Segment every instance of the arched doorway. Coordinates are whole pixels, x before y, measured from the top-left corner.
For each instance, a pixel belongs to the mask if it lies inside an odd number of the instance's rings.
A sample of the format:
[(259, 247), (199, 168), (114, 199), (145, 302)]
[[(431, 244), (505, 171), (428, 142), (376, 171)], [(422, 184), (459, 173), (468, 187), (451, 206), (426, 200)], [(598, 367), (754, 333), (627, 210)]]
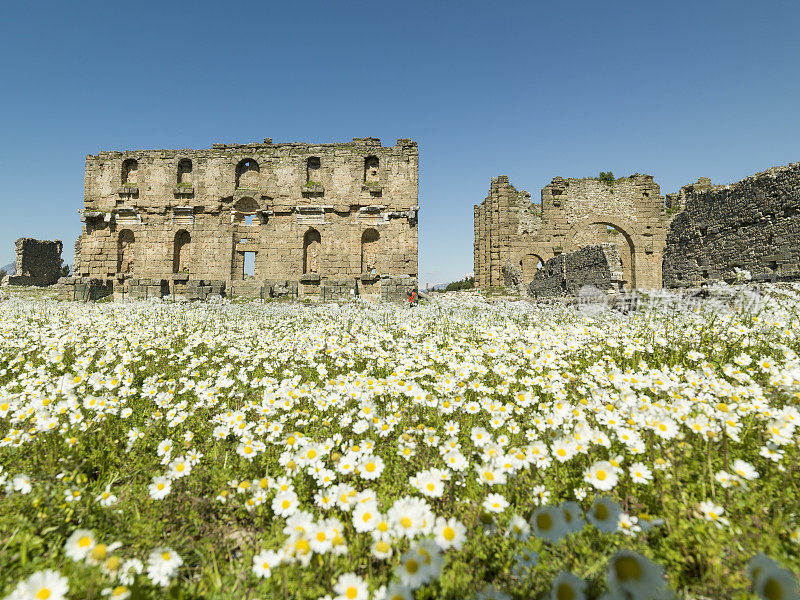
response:
[(378, 267), (379, 251), (380, 236), (377, 230), (371, 228), (364, 231), (361, 238), (361, 273), (366, 274), (375, 275)]
[(237, 165), (235, 174), (236, 176), (236, 188), (258, 189), (260, 180), (260, 168), (257, 161), (251, 158), (240, 161)]
[(126, 159), (122, 165), (122, 172), (121, 177), (123, 185), (129, 185), (133, 186), (137, 184), (138, 165), (138, 161), (134, 159)]
[(599, 222), (592, 224), (598, 227), (598, 233), (599, 241), (613, 243), (617, 246), (622, 264), (625, 283), (625, 289), (629, 291), (636, 288), (637, 284), (636, 277), (636, 250), (633, 241), (628, 233), (620, 227), (610, 222)]
[(188, 231), (182, 230), (176, 233), (174, 240), (173, 267), (173, 273), (189, 272), (191, 259), (190, 255), (191, 247), (191, 237)]
[(120, 232), (118, 238), (117, 273), (124, 273), (128, 274), (133, 273), (134, 267), (134, 250), (135, 236), (131, 230), (125, 229)]
[(193, 167), (191, 159), (181, 159), (178, 164), (177, 179), (178, 186), (191, 187), (192, 179), (192, 173)]
[(304, 236), (303, 249), (303, 274), (319, 274), (321, 263), (321, 237), (319, 232), (315, 229), (309, 229)]
[(524, 284), (530, 283), (534, 278), (537, 271), (544, 265), (544, 261), (540, 255), (534, 253), (530, 253), (523, 256), (520, 262), (520, 265), (522, 269), (523, 279)]
[(380, 162), (377, 156), (370, 156), (365, 158), (364, 167), (364, 183), (375, 183), (379, 182)]

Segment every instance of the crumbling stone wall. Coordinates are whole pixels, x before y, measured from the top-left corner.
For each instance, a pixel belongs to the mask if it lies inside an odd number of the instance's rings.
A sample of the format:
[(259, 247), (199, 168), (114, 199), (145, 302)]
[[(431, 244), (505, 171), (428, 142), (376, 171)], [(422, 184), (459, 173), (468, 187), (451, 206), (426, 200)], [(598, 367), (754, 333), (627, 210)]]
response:
[[(86, 158), (83, 224), (76, 253), (75, 273), (79, 276), (111, 278), (122, 272), (124, 277), (173, 280), (173, 274), (188, 274), (194, 280), (216, 280), (231, 284), (245, 279), (244, 266), (249, 252), (254, 256), (254, 281), (279, 280), (298, 282), (304, 275), (317, 275), (301, 284), (301, 293), (318, 293), (326, 281), (356, 280), (366, 267), (377, 280), (398, 276), (417, 277), (418, 150), (416, 142), (400, 138), (394, 146), (384, 147), (377, 138), (354, 138), (352, 143), (330, 144), (285, 143), (217, 144), (207, 150), (150, 150), (100, 153)], [(307, 273), (310, 235), (317, 241), (312, 245), (314, 273)]]
[(684, 210), (687, 199), (691, 193), (702, 191), (712, 188), (712, 184), (710, 178), (704, 177), (700, 177), (697, 182), (685, 185), (676, 193), (666, 194), (665, 199), (665, 203), (668, 215), (674, 215)]
[(522, 279), (523, 273), (522, 266), (515, 265), (511, 262), (507, 262), (502, 266), (502, 271), (505, 289), (516, 294), (521, 294), (524, 287)]
[(381, 299), (388, 302), (403, 303), (407, 302), (408, 297), (412, 290), (417, 289), (417, 283), (416, 278), (399, 276), (401, 277), (390, 277), (381, 282)]
[(610, 242), (618, 247), (623, 266), (625, 286), (629, 288), (661, 288), (662, 255), (666, 242), (667, 219), (663, 197), (652, 176), (636, 174), (610, 183), (593, 178), (583, 179), (554, 178), (541, 192), (541, 204), (532, 204), (528, 192), (517, 191), (505, 175), (492, 179), (488, 196), (481, 204), (474, 207), (474, 268), (477, 286), (485, 288), (504, 285), (503, 266), (508, 263), (521, 267), (523, 283), (532, 281), (538, 269), (550, 259), (563, 253), (574, 251), (584, 246)]
[(561, 254), (547, 261), (542, 268), (538, 270), (528, 288), (529, 295), (535, 297), (575, 295), (585, 286), (591, 286), (604, 292), (613, 293), (621, 291), (623, 282), (623, 268), (617, 244), (603, 243), (598, 245), (586, 246), (576, 251)]
[(20, 238), (15, 241), (16, 257), (16, 275), (9, 278), (9, 284), (14, 285), (24, 285), (47, 286), (55, 284), (61, 276), (61, 253), (63, 246), (61, 240), (47, 241), (38, 240), (31, 238)]
[(481, 204), (474, 207), (474, 270), (476, 286), (484, 288), (505, 286), (506, 280), (503, 271), (503, 265), (516, 264), (525, 256), (525, 243), (541, 226), (542, 219), (540, 208), (530, 203), (530, 194), (523, 190), (519, 191), (510, 183), (507, 176), (500, 176), (492, 179), (489, 194)]
[(72, 301), (96, 301), (104, 298), (110, 295), (114, 292), (114, 282), (110, 279), (89, 278), (75, 277), (71, 276), (59, 278), (57, 282), (58, 297), (63, 300)]
[(750, 176), (732, 185), (718, 186), (706, 185), (686, 191), (683, 211), (672, 220), (667, 237), (667, 248), (663, 258), (664, 287), (696, 286), (716, 280), (735, 280), (737, 268), (749, 271), (755, 281), (800, 279), (800, 162)]

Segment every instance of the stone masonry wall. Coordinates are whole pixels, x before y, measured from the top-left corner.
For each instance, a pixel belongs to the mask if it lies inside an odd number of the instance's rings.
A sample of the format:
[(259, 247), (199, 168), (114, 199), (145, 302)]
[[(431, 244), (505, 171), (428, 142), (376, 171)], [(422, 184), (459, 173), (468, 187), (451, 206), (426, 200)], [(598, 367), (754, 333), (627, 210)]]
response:
[(173, 274), (188, 275), (195, 280), (219, 280), (229, 283), (245, 279), (244, 266), (249, 252), (254, 259), (255, 281), (274, 280), (298, 281), (305, 273), (315, 275), (317, 279), (301, 286), (305, 293), (318, 293), (326, 281), (354, 280), (365, 273), (382, 277), (417, 276), (418, 151), (416, 142), (401, 138), (393, 147), (384, 147), (376, 138), (354, 138), (353, 142), (337, 144), (273, 143), (271, 139), (255, 144), (214, 145), (206, 150), (150, 150), (100, 153), (86, 158), (83, 228), (76, 250), (75, 275), (86, 277), (122, 277), (172, 279)]
[(649, 175), (636, 174), (608, 183), (595, 179), (568, 179), (556, 177), (541, 192), (541, 204), (532, 204), (528, 192), (515, 190), (505, 175), (492, 179), (489, 196), (479, 205), (474, 207), (474, 267), (477, 286), (485, 288), (504, 285), (503, 265), (518, 265), (522, 271), (522, 281), (526, 284), (533, 280), (538, 268), (554, 257), (590, 245), (609, 242), (617, 245), (623, 265), (625, 284), (628, 288), (661, 288), (662, 255), (666, 242), (667, 217), (659, 187)]
[(547, 261), (542, 268), (538, 270), (528, 288), (529, 295), (533, 297), (545, 297), (569, 295), (576, 295), (583, 286), (589, 285), (605, 292), (620, 292), (623, 281), (623, 269), (617, 245), (612, 243), (604, 243), (599, 245), (586, 246), (574, 252), (561, 254)]
[(57, 289), (59, 298), (63, 300), (72, 301), (96, 301), (104, 298), (110, 295), (114, 292), (114, 281), (110, 279), (89, 278), (73, 277), (60, 277), (57, 282)]
[(60, 240), (50, 241), (44, 241), (31, 238), (20, 238), (15, 241), (16, 257), (16, 275), (9, 278), (9, 283), (13, 285), (25, 285), (48, 286), (57, 283), (61, 275), (61, 253), (63, 245)]
[(687, 192), (683, 211), (672, 220), (667, 238), (667, 248), (664, 256), (663, 269), (665, 287), (695, 286), (715, 280), (735, 280), (737, 268), (749, 271), (756, 281), (788, 280), (800, 277), (800, 164), (794, 163), (784, 167), (778, 167), (759, 173), (728, 186), (704, 186)]

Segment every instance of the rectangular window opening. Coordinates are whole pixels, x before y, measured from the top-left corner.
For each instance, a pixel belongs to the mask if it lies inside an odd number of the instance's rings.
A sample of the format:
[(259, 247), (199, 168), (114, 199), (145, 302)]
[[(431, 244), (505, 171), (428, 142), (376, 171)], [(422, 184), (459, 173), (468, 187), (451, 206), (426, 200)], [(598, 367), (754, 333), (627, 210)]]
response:
[(255, 278), (255, 262), (256, 252), (244, 252), (243, 268), (243, 272), (244, 278)]

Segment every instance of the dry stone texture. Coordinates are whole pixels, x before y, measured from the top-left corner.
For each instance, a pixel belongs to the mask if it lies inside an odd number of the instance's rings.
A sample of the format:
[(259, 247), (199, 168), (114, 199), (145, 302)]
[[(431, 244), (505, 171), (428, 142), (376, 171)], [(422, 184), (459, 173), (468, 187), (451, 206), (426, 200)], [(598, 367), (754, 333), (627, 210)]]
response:
[(623, 267), (617, 244), (611, 243), (603, 243), (598, 245), (586, 246), (574, 252), (563, 253), (547, 261), (536, 273), (528, 288), (529, 295), (536, 298), (541, 297), (576, 295), (586, 285), (607, 293), (615, 293), (621, 291), (623, 280)]
[(16, 257), (16, 275), (9, 277), (9, 284), (14, 285), (25, 285), (48, 286), (57, 283), (61, 275), (61, 254), (63, 246), (61, 240), (47, 241), (38, 240), (31, 238), (20, 238), (15, 241)]
[[(382, 287), (394, 287), (394, 277), (417, 278), (418, 151), (416, 142), (401, 138), (393, 147), (384, 147), (377, 138), (354, 138), (351, 143), (325, 144), (288, 143), (216, 144), (206, 150), (176, 150), (106, 151), (86, 157), (83, 229), (76, 246), (75, 273), (78, 277), (125, 280), (157, 280), (144, 286), (149, 292), (166, 285), (170, 293), (187, 286), (190, 294), (217, 293), (219, 289), (277, 288), (274, 282), (291, 282), (300, 295), (317, 294), (327, 285), (338, 293), (344, 281), (364, 294), (380, 294)], [(244, 263), (251, 256), (254, 263), (254, 285), (247, 286)], [(139, 295), (143, 284), (122, 283)]]
[(702, 184), (682, 188), (681, 212), (672, 220), (667, 237), (667, 248), (664, 256), (663, 271), (665, 287), (696, 286), (716, 280), (735, 281), (737, 268), (749, 271), (755, 281), (800, 279), (800, 162), (750, 176), (735, 184), (722, 186), (711, 186), (708, 180), (701, 180)]
[(591, 245), (609, 242), (617, 245), (622, 262), (626, 288), (661, 288), (662, 255), (666, 241), (667, 217), (660, 189), (651, 176), (637, 174), (608, 183), (595, 179), (568, 179), (556, 177), (541, 192), (541, 204), (532, 204), (529, 192), (516, 190), (506, 175), (492, 178), (489, 195), (481, 204), (474, 207), (474, 269), (477, 286), (485, 288), (502, 286), (508, 278), (508, 264), (521, 268), (523, 284), (530, 283), (540, 267), (553, 257)]

